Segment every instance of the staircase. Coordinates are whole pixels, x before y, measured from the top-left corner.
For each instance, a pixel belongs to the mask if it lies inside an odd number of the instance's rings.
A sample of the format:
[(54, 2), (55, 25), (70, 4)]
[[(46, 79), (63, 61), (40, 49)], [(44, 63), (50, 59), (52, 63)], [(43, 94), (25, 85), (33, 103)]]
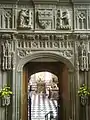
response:
[(52, 100), (48, 99), (48, 97), (43, 94), (32, 94), (31, 99), (31, 120), (45, 120), (45, 116), (48, 112), (53, 111), (54, 118), (55, 116), (56, 118), (57, 111), (56, 113), (57, 101), (56, 100)]

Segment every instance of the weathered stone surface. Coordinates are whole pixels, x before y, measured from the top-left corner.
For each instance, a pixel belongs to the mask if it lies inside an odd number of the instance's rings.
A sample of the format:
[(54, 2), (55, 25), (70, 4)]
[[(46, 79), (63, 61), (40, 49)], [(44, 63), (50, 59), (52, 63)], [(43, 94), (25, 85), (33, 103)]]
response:
[[(67, 99), (71, 101), (69, 106), (71, 110), (69, 114), (66, 109), (68, 108), (65, 103), (65, 111), (64, 116), (69, 116), (65, 120), (73, 119), (75, 120), (79, 120), (79, 108), (77, 90), (81, 83), (86, 83), (90, 86), (89, 80), (90, 72), (90, 35), (90, 1), (86, 0), (71, 0), (73, 1), (67, 0), (31, 0), (33, 1), (27, 0), (0, 0), (0, 87), (4, 86), (4, 84), (8, 84), (12, 85), (13, 93), (14, 93), (13, 97), (12, 106), (12, 113), (11, 117), (7, 120), (21, 120), (21, 95), (22, 85), (23, 77), (22, 79), (23, 74), (24, 66), (30, 62), (41, 62), (39, 61), (49, 62), (53, 61), (57, 63), (58, 62), (62, 63), (62, 64), (67, 66), (68, 68), (69, 83), (67, 83), (70, 88), (69, 95), (70, 93), (70, 98)], [(5, 120), (4, 115), (5, 109), (0, 108), (0, 120)], [(57, 71), (58, 74), (61, 74), (57, 67), (55, 72)], [(82, 2), (88, 2), (88, 4), (82, 4)], [(86, 116), (87, 120), (89, 120), (90, 118)], [(70, 3), (78, 3), (73, 5)], [(63, 71), (64, 67), (60, 70)], [(8, 111), (10, 115), (10, 110), (8, 110)], [(88, 114), (90, 111), (87, 110)], [(65, 85), (66, 87), (66, 80)], [(34, 65), (32, 68), (33, 69)]]

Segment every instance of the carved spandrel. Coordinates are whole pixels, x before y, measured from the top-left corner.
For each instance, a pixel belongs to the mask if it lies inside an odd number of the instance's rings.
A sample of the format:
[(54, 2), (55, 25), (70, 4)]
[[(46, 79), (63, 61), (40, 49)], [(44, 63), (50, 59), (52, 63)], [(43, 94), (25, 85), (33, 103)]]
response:
[(56, 29), (61, 30), (70, 30), (71, 29), (70, 22), (70, 18), (69, 11), (67, 10), (61, 11), (60, 9), (58, 10), (57, 11), (57, 16), (56, 23), (57, 21), (56, 25)]
[(18, 28), (25, 28), (26, 29), (27, 28), (32, 29), (32, 11), (28, 9), (23, 9), (25, 8), (21, 9), (19, 12), (18, 19), (17, 23), (18, 21)]

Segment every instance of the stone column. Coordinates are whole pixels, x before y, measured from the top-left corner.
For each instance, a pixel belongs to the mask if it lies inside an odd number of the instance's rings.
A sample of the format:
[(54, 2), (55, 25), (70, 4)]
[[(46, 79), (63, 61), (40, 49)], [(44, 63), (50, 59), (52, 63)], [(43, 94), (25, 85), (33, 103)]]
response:
[(21, 90), (22, 92), (21, 86), (22, 82), (21, 82), (23, 77), (22, 72), (23, 71), (19, 71), (18, 73), (17, 71), (17, 75), (16, 80), (17, 78), (16, 85), (16, 89), (17, 87), (16, 92), (17, 93), (16, 100), (16, 113), (17, 111), (16, 115), (17, 113), (16, 118), (17, 116), (16, 120), (20, 120), (21, 118)]

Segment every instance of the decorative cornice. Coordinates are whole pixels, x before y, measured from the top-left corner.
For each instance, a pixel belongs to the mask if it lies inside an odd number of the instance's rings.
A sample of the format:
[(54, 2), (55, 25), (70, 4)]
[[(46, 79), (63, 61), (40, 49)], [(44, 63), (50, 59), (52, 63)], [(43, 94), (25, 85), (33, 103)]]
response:
[(42, 3), (46, 4), (44, 3), (49, 4), (56, 4), (60, 1), (58, 0), (32, 0), (34, 4), (38, 4)]
[(43, 33), (24, 33), (26, 32), (20, 33), (18, 33), (14, 32), (16, 33), (9, 32), (11, 33), (2, 32), (4, 33), (0, 33), (0, 39), (3, 40), (12, 40), (16, 39), (19, 40), (17, 39), (22, 40), (71, 40), (74, 41), (74, 40), (78, 41), (76, 40), (81, 41), (86, 40), (84, 41), (89, 40), (90, 40), (90, 34), (88, 33), (89, 34), (75, 33), (45, 33), (47, 34)]

